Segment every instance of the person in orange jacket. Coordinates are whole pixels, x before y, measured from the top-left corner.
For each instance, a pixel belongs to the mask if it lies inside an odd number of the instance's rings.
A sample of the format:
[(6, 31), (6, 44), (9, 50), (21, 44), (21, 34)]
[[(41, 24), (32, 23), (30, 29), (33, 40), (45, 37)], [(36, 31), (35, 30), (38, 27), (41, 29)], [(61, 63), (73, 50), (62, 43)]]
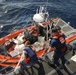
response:
[(63, 66), (65, 64), (66, 60), (64, 56), (64, 55), (66, 51), (66, 46), (65, 35), (61, 34), (63, 33), (58, 32), (58, 29), (56, 28), (52, 28), (52, 39), (50, 43), (50, 47), (49, 47), (48, 51), (54, 51), (53, 59), (52, 64), (56, 64), (60, 58), (61, 59)]

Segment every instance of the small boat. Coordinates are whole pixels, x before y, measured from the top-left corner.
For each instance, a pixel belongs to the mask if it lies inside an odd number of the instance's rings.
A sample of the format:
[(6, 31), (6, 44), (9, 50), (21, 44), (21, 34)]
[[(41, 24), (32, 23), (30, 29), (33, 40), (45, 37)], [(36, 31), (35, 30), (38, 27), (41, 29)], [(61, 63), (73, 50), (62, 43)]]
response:
[[(0, 45), (3, 45), (6, 41), (6, 39), (12, 40), (18, 45), (19, 41), (20, 43), (19, 45), (21, 45), (21, 41), (20, 38), (23, 36), (27, 36), (26, 33), (27, 31), (29, 36), (31, 33), (33, 37), (38, 37), (38, 40), (32, 43), (32, 47), (33, 45), (36, 50), (36, 54), (39, 59), (44, 60), (40, 62), (42, 63), (41, 68), (36, 65), (37, 69), (38, 68), (37, 72), (36, 69), (33, 70), (35, 74), (36, 75), (57, 75), (56, 71), (58, 71), (58, 68), (60, 71), (60, 69), (58, 66), (55, 71), (55, 69), (51, 68), (51, 67), (45, 58), (46, 58), (45, 56), (47, 55), (46, 48), (48, 48), (49, 44), (49, 40), (51, 36), (51, 29), (52, 25), (61, 27), (61, 31), (66, 35), (66, 44), (68, 44), (72, 46), (74, 42), (75, 44), (76, 40), (76, 29), (72, 28), (70, 25), (60, 18), (55, 18), (51, 19), (50, 20), (49, 15), (48, 13), (44, 7), (40, 7), (39, 12), (35, 12), (37, 13), (33, 16), (33, 19), (35, 23), (34, 23), (27, 27), (23, 29), (16, 31), (5, 36), (1, 38), (0, 39)], [(14, 73), (13, 69), (15, 69), (21, 57), (21, 55), (22, 51), (18, 52), (14, 52), (14, 50), (13, 50), (9, 52), (8, 51), (8, 55), (2, 54), (0, 54), (0, 66), (2, 67), (0, 71), (1, 75), (4, 71), (5, 73), (5, 75), (14, 75)], [(68, 51), (66, 55), (66, 56), (68, 59), (68, 61), (71, 57), (73, 58), (70, 53), (72, 52), (72, 50), (68, 50)], [(35, 32), (36, 25), (37, 25), (39, 29), (39, 33), (36, 33), (37, 29)], [(73, 75), (76, 74), (76, 70), (72, 71), (74, 70), (70, 71)], [(11, 67), (12, 69), (12, 71), (8, 70), (10, 71), (7, 71), (7, 67), (8, 68)], [(30, 58), (27, 58), (26, 60), (26, 64), (28, 62)], [(73, 61), (72, 61), (74, 64), (76, 67), (76, 63)], [(46, 31), (44, 32), (43, 33), (43, 28)], [(39, 74), (38, 72), (40, 68), (40, 70), (41, 70)], [(19, 71), (17, 74), (18, 75), (20, 75)], [(48, 36), (48, 33), (50, 33), (50, 36)], [(28, 74), (25, 72), (26, 75), (30, 75)], [(63, 72), (65, 74), (63, 75), (67, 75), (67, 74)], [(26, 37), (28, 38), (31, 36)], [(71, 62), (70, 65), (72, 66)], [(43, 73), (41, 73), (42, 70)], [(33, 40), (32, 37), (31, 39)], [(43, 41), (42, 43), (40, 42)], [(75, 66), (74, 68), (76, 68)], [(5, 72), (6, 70), (7, 72)], [(32, 75), (34, 75), (33, 73)], [(60, 73), (59, 75), (61, 75)]]

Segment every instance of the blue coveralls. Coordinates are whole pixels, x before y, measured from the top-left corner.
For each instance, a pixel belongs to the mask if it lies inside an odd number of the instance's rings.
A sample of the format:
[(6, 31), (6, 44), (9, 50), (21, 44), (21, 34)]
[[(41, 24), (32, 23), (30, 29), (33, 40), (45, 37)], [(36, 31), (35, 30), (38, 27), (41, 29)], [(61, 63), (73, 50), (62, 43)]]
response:
[(23, 60), (20, 64), (20, 68), (23, 73), (24, 71), (25, 66), (31, 66), (39, 61), (38, 60), (38, 59), (35, 53), (32, 49), (33, 48), (30, 48), (29, 46), (24, 49), (24, 52), (25, 50), (28, 55), (29, 58), (30, 56), (30, 61), (29, 59), (28, 63), (24, 63), (24, 62)]
[[(53, 57), (54, 57), (52, 63), (52, 64), (56, 64), (60, 58), (61, 60), (63, 65), (64, 65), (66, 60), (64, 56), (65, 53), (63, 53), (65, 52), (61, 53), (61, 49), (64, 47), (66, 47), (66, 46), (65, 42), (63, 45), (59, 40), (60, 39), (54, 38), (53, 37), (50, 43), (50, 45), (53, 49), (55, 46), (55, 49)], [(63, 37), (65, 41), (65, 37), (63, 35)], [(62, 41), (63, 41), (63, 40), (62, 39)]]

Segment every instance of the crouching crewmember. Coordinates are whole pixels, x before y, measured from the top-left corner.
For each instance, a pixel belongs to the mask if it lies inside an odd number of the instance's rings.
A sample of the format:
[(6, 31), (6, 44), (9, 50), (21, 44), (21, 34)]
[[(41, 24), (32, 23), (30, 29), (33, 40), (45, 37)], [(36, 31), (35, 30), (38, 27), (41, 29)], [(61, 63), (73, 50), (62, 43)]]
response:
[[(23, 59), (20, 64), (21, 73), (25, 74), (24, 73), (24, 68), (27, 66), (31, 66), (37, 63), (38, 63), (38, 59), (35, 52), (32, 48), (29, 41), (26, 41), (25, 46), (26, 46), (23, 53)], [(29, 56), (30, 60), (26, 63), (25, 61), (27, 57), (28, 58)]]

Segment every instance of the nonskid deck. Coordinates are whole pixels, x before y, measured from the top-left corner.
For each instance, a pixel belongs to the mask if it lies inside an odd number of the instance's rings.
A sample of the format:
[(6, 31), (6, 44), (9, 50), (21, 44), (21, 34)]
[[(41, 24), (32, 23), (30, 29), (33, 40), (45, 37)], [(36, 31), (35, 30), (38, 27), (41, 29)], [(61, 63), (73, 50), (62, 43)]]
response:
[(63, 20), (59, 18), (60, 19), (56, 21), (55, 24), (56, 25), (61, 27), (61, 31), (68, 37), (72, 36), (76, 34), (76, 29), (75, 29), (72, 27), (71, 27), (69, 22), (67, 23)]

